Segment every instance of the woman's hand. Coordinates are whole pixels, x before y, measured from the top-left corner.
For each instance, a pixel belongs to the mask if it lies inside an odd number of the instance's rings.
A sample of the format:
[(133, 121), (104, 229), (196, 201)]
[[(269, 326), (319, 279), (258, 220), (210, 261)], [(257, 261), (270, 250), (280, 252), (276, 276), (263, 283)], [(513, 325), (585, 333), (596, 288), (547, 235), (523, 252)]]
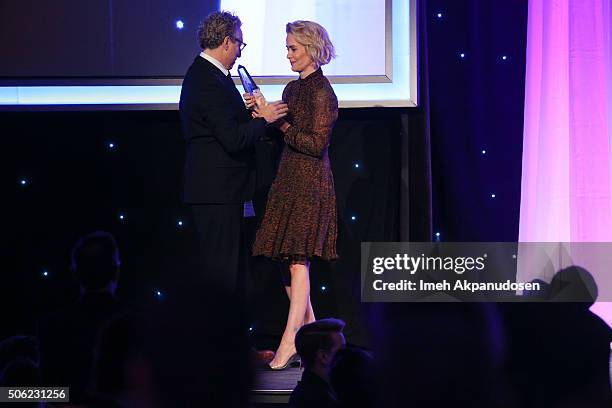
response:
[(259, 106), (255, 105), (252, 114), (253, 118), (264, 118), (268, 124), (273, 124), (281, 119), (287, 115), (288, 108), (285, 102), (281, 101), (277, 101), (263, 106)]

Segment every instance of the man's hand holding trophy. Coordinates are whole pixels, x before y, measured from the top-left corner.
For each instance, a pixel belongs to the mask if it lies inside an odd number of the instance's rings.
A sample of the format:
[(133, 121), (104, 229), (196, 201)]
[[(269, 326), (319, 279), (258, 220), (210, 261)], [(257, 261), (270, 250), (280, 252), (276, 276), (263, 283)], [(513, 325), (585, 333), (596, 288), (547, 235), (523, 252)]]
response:
[(263, 117), (267, 122), (279, 127), (284, 123), (283, 117), (286, 116), (288, 109), (286, 103), (282, 101), (278, 101), (270, 103), (267, 102), (263, 94), (244, 66), (240, 65), (238, 67), (238, 72), (245, 92), (243, 95), (247, 109), (251, 110), (251, 114), (255, 118)]

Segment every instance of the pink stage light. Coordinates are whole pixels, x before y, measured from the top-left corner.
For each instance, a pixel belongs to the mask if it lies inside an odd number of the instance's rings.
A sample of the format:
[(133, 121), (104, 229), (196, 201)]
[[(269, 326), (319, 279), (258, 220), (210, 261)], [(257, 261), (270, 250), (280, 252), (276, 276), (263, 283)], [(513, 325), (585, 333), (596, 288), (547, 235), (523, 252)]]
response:
[[(610, 38), (612, 33), (610, 0), (529, 0), (528, 27), (521, 208), (519, 242), (612, 242), (612, 162), (610, 117), (612, 113), (612, 45)], [(591, 308), (612, 326), (612, 303), (598, 303)], [(528, 262), (524, 257), (524, 267), (519, 269), (518, 278), (529, 280)], [(605, 288), (600, 288), (600, 294), (605, 293)], [(604, 271), (609, 277), (612, 271)]]

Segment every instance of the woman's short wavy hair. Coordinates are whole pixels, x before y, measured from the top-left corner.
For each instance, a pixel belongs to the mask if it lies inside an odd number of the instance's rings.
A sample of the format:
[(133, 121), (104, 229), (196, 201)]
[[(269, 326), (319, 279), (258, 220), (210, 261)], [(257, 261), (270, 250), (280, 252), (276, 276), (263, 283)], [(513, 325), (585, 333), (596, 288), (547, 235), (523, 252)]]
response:
[(198, 40), (199, 44), (202, 49), (214, 49), (220, 46), (227, 35), (234, 40), (236, 33), (242, 24), (239, 18), (232, 13), (221, 11), (210, 13), (200, 24), (197, 31)]
[(325, 28), (316, 22), (300, 20), (292, 22), (286, 24), (286, 33), (291, 34), (295, 37), (297, 42), (305, 46), (307, 53), (318, 66), (326, 65), (336, 56), (334, 47)]

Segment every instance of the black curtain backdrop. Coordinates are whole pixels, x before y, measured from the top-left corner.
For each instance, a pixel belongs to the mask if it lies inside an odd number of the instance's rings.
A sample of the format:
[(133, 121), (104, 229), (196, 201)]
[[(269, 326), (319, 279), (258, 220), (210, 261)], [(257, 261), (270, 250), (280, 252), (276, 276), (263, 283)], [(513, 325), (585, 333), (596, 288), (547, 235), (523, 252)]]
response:
[[(338, 202), (340, 232), (338, 244), (341, 259), (333, 264), (313, 264), (312, 295), (318, 317), (335, 316), (347, 320), (347, 337), (352, 343), (365, 344), (359, 290), (359, 243), (363, 241), (430, 240), (439, 231), (443, 241), (511, 241), (517, 239), (519, 212), (527, 0), (419, 1), (421, 15), (420, 86), (421, 107), (414, 109), (341, 109), (330, 149)], [(70, 249), (79, 236), (95, 230), (108, 230), (117, 237), (122, 255), (122, 272), (118, 295), (131, 302), (162, 302), (172, 294), (165, 290), (185, 272), (196, 270), (196, 237), (187, 208), (181, 204), (181, 179), (184, 147), (176, 111), (125, 111), (121, 112), (24, 112), (0, 113), (4, 145), (1, 151), (4, 219), (1, 248), (3, 281), (0, 287), (0, 338), (16, 333), (33, 333), (36, 314), (56, 309), (73, 301), (78, 293), (68, 271)], [(255, 306), (251, 315), (255, 334), (264, 337), (281, 334), (288, 309), (277, 266), (258, 259), (253, 266)], [(261, 161), (258, 200), (260, 209), (273, 174), (279, 146), (264, 143), (257, 147)], [(433, 231), (430, 203), (433, 195)]]
[(434, 229), (443, 241), (516, 241), (518, 237), (521, 171), (527, 18), (527, 0), (427, 0), (420, 3), (426, 10), (427, 42), (432, 153)]
[[(173, 295), (166, 290), (186, 273), (196, 272), (196, 233), (191, 222), (189, 209), (181, 203), (181, 191), (184, 144), (176, 111), (119, 112), (14, 112), (1, 114), (6, 144), (2, 152), (4, 197), (7, 204), (2, 247), (6, 254), (3, 271), (2, 306), (3, 335), (34, 332), (33, 320), (39, 312), (57, 309), (73, 301), (78, 293), (69, 273), (70, 249), (79, 236), (95, 230), (107, 230), (114, 234), (119, 243), (122, 261), (119, 294), (125, 301), (136, 303), (159, 301)], [(337, 196), (340, 229), (338, 241), (340, 259), (334, 263), (314, 263), (312, 267), (312, 295), (317, 317), (337, 316), (346, 320), (348, 340), (359, 345), (366, 342), (362, 328), (359, 291), (360, 241), (398, 241), (399, 210), (400, 128), (405, 109), (342, 110), (332, 137), (330, 152)], [(255, 334), (264, 337), (281, 334), (286, 319), (287, 305), (278, 265), (261, 259), (254, 262), (253, 287), (254, 305), (252, 319)], [(259, 185), (255, 206), (262, 210), (281, 147), (277, 144), (261, 142), (257, 147), (259, 158)]]
[[(196, 32), (200, 20), (211, 12), (219, 9), (219, 0), (53, 0), (2, 0), (0, 4), (0, 38), (12, 40), (5, 42), (3, 57), (0, 61), (0, 79), (47, 78), (52, 85), (52, 78), (70, 78), (74, 81), (86, 82), (88, 78), (129, 79), (181, 77), (199, 49)], [(180, 19), (184, 24), (184, 29), (177, 29), (175, 22)]]
[(417, 4), (416, 29), (418, 34), (417, 51), (417, 66), (418, 107), (407, 110), (401, 117), (401, 133), (400, 206), (400, 226), (399, 237), (401, 241), (427, 242), (432, 239), (432, 183), (431, 150), (430, 97), (430, 89), (429, 57), (427, 27), (428, 14), (426, 5), (419, 0)]

